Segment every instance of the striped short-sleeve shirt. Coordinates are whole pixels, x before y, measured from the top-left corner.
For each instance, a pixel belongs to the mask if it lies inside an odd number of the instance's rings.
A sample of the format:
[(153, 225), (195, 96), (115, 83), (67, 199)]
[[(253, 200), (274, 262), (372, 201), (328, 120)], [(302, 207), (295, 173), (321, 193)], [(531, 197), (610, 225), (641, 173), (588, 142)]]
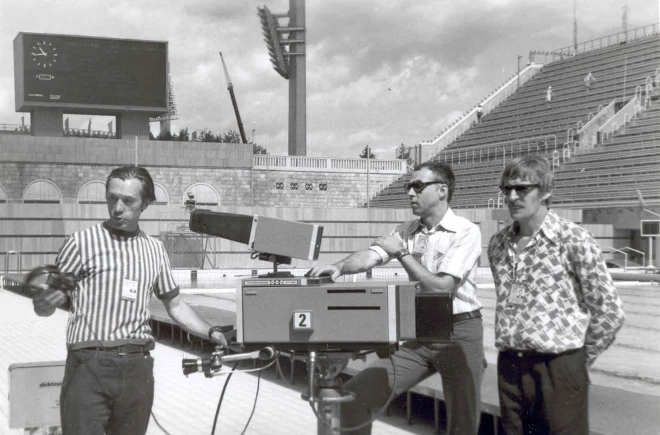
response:
[[(149, 323), (150, 318), (149, 303), (153, 293), (160, 299), (174, 298), (180, 291), (172, 276), (169, 259), (162, 243), (138, 230), (131, 234), (117, 232), (102, 223), (73, 234), (66, 240), (59, 253), (56, 262), (60, 272), (75, 274), (79, 285), (72, 295), (71, 311), (67, 325), (67, 347), (71, 350), (80, 348), (102, 346), (117, 346), (125, 344), (145, 344), (153, 340)], [(125, 296), (130, 288), (130, 297)]]

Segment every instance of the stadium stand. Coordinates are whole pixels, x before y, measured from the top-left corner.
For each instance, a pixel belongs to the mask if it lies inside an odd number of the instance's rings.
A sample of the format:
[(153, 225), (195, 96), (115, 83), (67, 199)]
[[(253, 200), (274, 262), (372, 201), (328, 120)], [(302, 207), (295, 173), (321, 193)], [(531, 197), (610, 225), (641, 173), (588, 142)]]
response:
[[(499, 176), (505, 162), (516, 156), (531, 153), (541, 153), (554, 160), (557, 184), (553, 204), (584, 208), (626, 206), (634, 203), (636, 188), (649, 200), (660, 200), (660, 183), (657, 176), (660, 166), (660, 109), (656, 107), (659, 94), (660, 35), (655, 34), (552, 62), (544, 66), (542, 71), (509, 98), (432, 159), (451, 163), (459, 182), (452, 201), (453, 208), (474, 208), (497, 207)], [(647, 110), (640, 113), (626, 126), (591, 149), (576, 148), (576, 132), (603, 108), (616, 101), (617, 110), (635, 95), (639, 95)], [(405, 208), (410, 204), (401, 186), (410, 178), (407, 173), (370, 200), (370, 207)], [(545, 90), (551, 85), (556, 96), (549, 108), (545, 103)], [(591, 71), (597, 80), (588, 92), (583, 79)]]

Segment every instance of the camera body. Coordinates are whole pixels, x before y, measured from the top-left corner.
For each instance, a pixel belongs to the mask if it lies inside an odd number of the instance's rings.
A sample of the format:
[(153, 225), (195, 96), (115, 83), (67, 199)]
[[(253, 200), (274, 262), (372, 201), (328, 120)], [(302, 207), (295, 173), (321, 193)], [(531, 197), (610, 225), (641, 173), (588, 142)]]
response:
[(311, 350), (324, 351), (388, 350), (402, 341), (414, 339), (416, 334), (415, 307), (415, 297), (420, 288), (417, 282), (373, 282), (335, 283), (320, 279), (299, 277), (273, 279), (265, 278), (243, 278), (238, 281), (236, 297), (237, 342), (245, 349), (256, 349), (271, 345), (279, 350), (290, 350), (307, 352)]

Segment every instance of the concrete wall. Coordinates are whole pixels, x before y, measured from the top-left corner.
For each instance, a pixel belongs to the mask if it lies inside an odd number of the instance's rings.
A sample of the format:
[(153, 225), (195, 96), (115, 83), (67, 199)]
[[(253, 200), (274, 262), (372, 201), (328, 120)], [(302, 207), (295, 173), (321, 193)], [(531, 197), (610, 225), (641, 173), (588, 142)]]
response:
[[(108, 216), (104, 204), (38, 204), (5, 203), (0, 206), (0, 264), (5, 265), (7, 251), (17, 251), (21, 253), (24, 270), (43, 264), (52, 263), (66, 236), (100, 222)], [(323, 208), (295, 207), (267, 207), (233, 206), (229, 207), (211, 207), (215, 211), (251, 215), (255, 214), (322, 225), (324, 229), (320, 256), (317, 262), (294, 260), (292, 265), (281, 267), (308, 268), (318, 264), (335, 262), (355, 251), (366, 248), (378, 237), (389, 233), (401, 222), (414, 218), (409, 209)], [(214, 237), (203, 238), (188, 231), (188, 214), (179, 206), (150, 206), (142, 216), (141, 227), (146, 233), (161, 238), (166, 245), (173, 248), (173, 263), (179, 268), (260, 268), (269, 267), (268, 263), (250, 259), (250, 251), (245, 245)], [(482, 233), (482, 254), (479, 265), (487, 266), (487, 247), (490, 237), (507, 223), (493, 218), (493, 211), (485, 209), (455, 210), (455, 212), (479, 225)], [(612, 226), (592, 225), (586, 226), (594, 233), (601, 244), (611, 245)], [(567, 217), (580, 213), (568, 210), (558, 210), (559, 214)], [(16, 258), (9, 256), (8, 265), (10, 270), (16, 269)], [(202, 245), (206, 248), (206, 255), (202, 264)]]

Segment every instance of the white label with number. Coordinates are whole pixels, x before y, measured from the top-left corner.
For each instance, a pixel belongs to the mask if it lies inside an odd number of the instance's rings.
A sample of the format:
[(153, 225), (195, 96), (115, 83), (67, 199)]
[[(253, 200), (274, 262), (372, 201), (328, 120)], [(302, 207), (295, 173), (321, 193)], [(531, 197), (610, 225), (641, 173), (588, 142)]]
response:
[(293, 315), (293, 330), (313, 330), (312, 317), (312, 311), (296, 311)]

